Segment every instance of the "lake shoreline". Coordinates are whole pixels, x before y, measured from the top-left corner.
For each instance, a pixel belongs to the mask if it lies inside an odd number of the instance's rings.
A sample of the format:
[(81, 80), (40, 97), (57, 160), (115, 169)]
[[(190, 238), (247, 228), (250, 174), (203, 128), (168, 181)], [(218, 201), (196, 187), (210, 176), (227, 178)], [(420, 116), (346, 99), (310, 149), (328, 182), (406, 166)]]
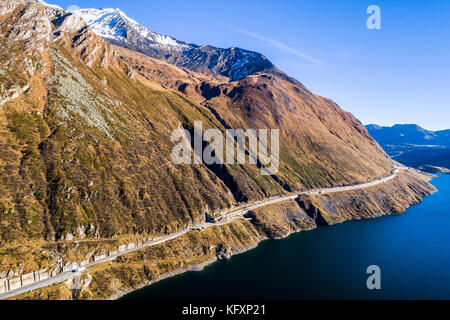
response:
[[(80, 300), (118, 300), (146, 288), (154, 288), (156, 283), (193, 271), (200, 271), (209, 266), (219, 266), (232, 265), (241, 259), (231, 259), (230, 263), (215, 263), (220, 258), (230, 258), (260, 247), (262, 242), (269, 239), (276, 240), (289, 238), (294, 234), (315, 234), (327, 229), (321, 227), (340, 225), (350, 221), (371, 220), (383, 216), (400, 215), (427, 196), (436, 192), (436, 188), (428, 183), (432, 176), (423, 174), (414, 170), (404, 170), (396, 178), (384, 183), (364, 189), (340, 192), (328, 195), (305, 195), (296, 200), (264, 207), (252, 210), (246, 218), (237, 219), (228, 225), (221, 225), (198, 232), (190, 232), (164, 243), (127, 254), (109, 263), (100, 264), (87, 271), (92, 279), (76, 297)], [(16, 299), (26, 298), (42, 300), (47, 296), (57, 297), (63, 300), (70, 300), (70, 292), (62, 285), (33, 291)], [(210, 267), (206, 271), (192, 274), (209, 274)], [(264, 278), (272, 279), (271, 273)], [(192, 276), (182, 277), (181, 281)], [(286, 250), (280, 246), (281, 253)], [(272, 244), (282, 241), (271, 241)], [(139, 299), (139, 294), (133, 296)], [(316, 232), (302, 232), (312, 230)], [(266, 264), (265, 260), (260, 264)], [(245, 272), (246, 266), (242, 266)]]
[[(119, 300), (127, 295), (151, 286), (161, 281), (181, 275), (190, 272), (203, 272), (205, 268), (213, 265), (222, 259), (217, 258), (206, 261), (206, 262), (178, 269), (174, 271), (168, 272), (160, 276), (153, 280), (143, 282), (138, 288), (118, 292), (106, 300)], [(286, 239), (294, 235), (306, 232), (316, 231), (322, 228), (328, 228), (352, 222), (374, 220), (404, 215), (408, 212), (406, 210), (405, 212), (397, 214), (388, 213), (374, 218), (364, 218), (345, 221), (344, 222), (327, 226), (320, 226), (313, 228), (296, 232), (292, 231), (285, 235), (286, 236), (270, 239), (263, 239), (255, 244), (241, 250), (235, 252), (230, 256), (227, 259), (243, 254), (255, 249), (264, 242), (272, 240), (273, 241), (278, 241)], [(411, 208), (421, 203), (411, 204)], [(439, 191), (437, 190), (432, 193), (429, 196)]]
[[(198, 264), (187, 267), (181, 268), (161, 275), (153, 280), (143, 282), (138, 288), (118, 292), (105, 300), (118, 300), (125, 296), (129, 294), (150, 286), (163, 280), (175, 277), (182, 274), (189, 272), (202, 272), (205, 268), (221, 260), (217, 258), (215, 259), (211, 259), (203, 263)], [(259, 244), (266, 240), (262, 240), (262, 241), (255, 244), (244, 249), (239, 252), (233, 253), (233, 255), (229, 257), (236, 256), (252, 250), (258, 247)]]
[[(439, 175), (432, 180), (436, 180), (436, 191), (432, 192), (429, 197), (425, 197), (421, 202), (411, 205), (406, 212), (399, 214), (386, 214), (374, 219), (359, 219), (352, 220), (336, 225), (337, 229), (328, 232), (326, 227), (320, 227), (311, 232), (305, 232), (305, 235), (298, 238), (290, 237), (292, 234), (301, 235), (303, 232), (292, 232), (281, 239), (290, 238), (292, 239), (277, 246), (278, 241), (274, 241), (270, 244), (266, 245), (253, 255), (244, 256), (232, 262), (231, 264), (217, 264), (213, 269), (204, 271), (204, 275), (199, 276), (192, 275), (168, 282), (154, 290), (149, 287), (149, 292), (144, 291), (138, 295), (132, 296), (131, 300), (148, 299), (156, 293), (156, 297), (160, 297), (158, 293), (162, 293), (163, 298), (165, 293), (176, 285), (186, 289), (194, 280), (199, 283), (199, 287), (194, 287), (194, 292), (203, 290), (208, 293), (212, 293), (212, 299), (222, 299), (213, 297), (220, 296), (221, 298), (223, 293), (217, 293), (213, 288), (216, 286), (226, 291), (228, 287), (223, 285), (229, 278), (231, 274), (236, 274), (239, 279), (239, 273), (242, 268), (254, 269), (256, 265), (251, 264), (260, 262), (270, 256), (270, 260), (266, 260), (274, 269), (273, 273), (275, 280), (281, 278), (286, 280), (292, 279), (279, 286), (285, 286), (288, 291), (293, 279), (291, 272), (292, 267), (288, 261), (293, 258), (289, 257), (285, 262), (283, 259), (277, 259), (277, 253), (273, 253), (274, 248), (278, 248), (278, 254), (280, 251), (293, 252), (292, 244), (299, 243), (301, 248), (309, 246), (312, 252), (311, 244), (313, 243), (318, 246), (315, 241), (307, 241), (307, 239), (321, 239), (327, 244), (326, 236), (332, 239), (339, 239), (350, 230), (356, 231), (355, 235), (348, 234), (349, 238), (356, 237), (362, 240), (353, 245), (358, 246), (349, 251), (347, 247), (344, 252), (348, 253), (348, 257), (354, 257), (357, 264), (361, 264), (367, 267), (365, 261), (380, 263), (385, 273), (385, 282), (382, 283), (393, 286), (386, 291), (387, 296), (381, 295), (370, 295), (368, 290), (358, 299), (416, 299), (420, 298), (429, 299), (440, 299), (444, 297), (448, 297), (448, 290), (445, 290), (445, 284), (448, 277), (442, 269), (446, 264), (441, 261), (447, 256), (445, 249), (445, 240), (441, 246), (434, 246), (433, 249), (438, 252), (442, 251), (444, 257), (437, 255), (430, 250), (428, 242), (434, 239), (437, 243), (441, 243), (439, 238), (429, 238), (435, 236), (436, 231), (433, 220), (435, 217), (434, 207), (439, 205), (442, 212), (442, 200), (447, 203), (445, 195), (446, 186), (450, 184), (443, 185), (443, 181), (450, 181), (446, 178), (449, 175)], [(378, 239), (384, 239), (384, 243), (379, 243), (380, 247), (371, 252), (362, 251), (367, 257), (361, 260), (360, 252), (365, 242), (365, 238), (360, 238), (362, 234), (368, 237), (367, 242), (372, 243)], [(347, 264), (347, 256), (343, 255), (338, 251), (335, 258), (340, 259), (322, 267), (334, 269)], [(411, 283), (411, 288), (408, 287), (409, 283), (407, 279), (411, 279), (408, 272), (420, 272), (424, 280), (419, 285)], [(349, 295), (344, 295), (345, 299), (357, 299), (354, 295), (352, 283), (348, 283), (351, 289), (341, 289)], [(209, 282), (213, 279), (218, 279), (224, 277), (223, 282), (219, 282), (213, 286)], [(267, 276), (272, 273), (267, 273), (268, 268), (261, 267), (264, 271), (254, 278), (258, 278), (263, 274)], [(434, 279), (439, 276), (443, 277), (442, 281), (425, 280), (430, 277)], [(264, 278), (270, 282), (263, 284), (268, 288), (273, 289), (269, 278)], [(320, 289), (314, 291), (315, 287), (311, 294), (315, 299)], [(416, 250), (417, 246), (415, 242), (424, 244), (420, 250)], [(312, 275), (311, 281), (321, 273), (319, 268), (316, 274)], [(298, 265), (300, 276), (304, 271), (303, 266)], [(383, 231), (395, 237), (396, 238), (384, 237)], [(438, 269), (429, 268), (420, 266), (423, 264), (433, 266)], [(249, 273), (244, 273), (241, 277), (254, 277)], [(237, 283), (238, 279), (233, 279), (230, 288)], [(358, 220), (362, 220), (363, 224), (351, 224), (351, 222), (358, 222)], [(365, 270), (361, 270), (360, 277), (364, 278)], [(403, 219), (388, 219), (391, 217), (406, 217)], [(333, 261), (333, 256), (327, 256), (327, 260)], [(241, 284), (245, 287), (252, 286), (244, 282)], [(372, 234), (367, 235), (366, 230), (372, 230)], [(426, 258), (437, 256), (437, 260)], [(250, 292), (257, 291), (257, 288), (248, 290)], [(327, 293), (333, 298), (335, 293)], [(261, 243), (266, 241), (260, 241), (256, 247), (260, 246)], [(415, 253), (417, 251), (420, 253), (415, 256), (411, 252)], [(446, 229), (443, 225), (437, 229)], [(423, 241), (421, 235), (427, 239), (427, 241)], [(250, 279), (249, 282), (256, 281), (258, 279)], [(374, 259), (369, 257), (381, 255)], [(244, 264), (244, 261), (251, 262), (250, 264)], [(424, 230), (417, 227), (425, 226)], [(405, 249), (398, 252), (400, 247)], [(183, 296), (184, 292), (176, 295)], [(330, 243), (333, 248), (334, 243), (333, 241)], [(444, 206), (444, 213), (448, 212), (445, 210), (446, 206)], [(308, 260), (313, 265), (314, 261)], [(432, 211), (425, 209), (430, 207)], [(308, 257), (310, 253), (304, 253)], [(402, 276), (400, 276), (395, 272), (399, 272)], [(326, 295), (325, 299), (331, 298)], [(444, 234), (444, 238), (449, 237)], [(389, 266), (391, 262), (394, 266)], [(196, 297), (195, 292), (192, 297)], [(319, 299), (324, 298), (319, 295)], [(412, 263), (409, 259), (416, 262)], [(349, 274), (354, 275), (353, 271)], [(370, 238), (375, 235), (374, 239)], [(425, 285), (424, 289), (420, 288)], [(281, 294), (280, 297), (286, 296)], [(429, 199), (432, 195), (433, 199)], [(316, 285), (320, 288), (320, 284)], [(285, 294), (289, 297), (289, 293)], [(447, 214), (442, 217), (447, 217)], [(261, 258), (261, 255), (266, 256)], [(294, 293), (295, 298), (297, 293)], [(305, 269), (309, 270), (307, 266)]]

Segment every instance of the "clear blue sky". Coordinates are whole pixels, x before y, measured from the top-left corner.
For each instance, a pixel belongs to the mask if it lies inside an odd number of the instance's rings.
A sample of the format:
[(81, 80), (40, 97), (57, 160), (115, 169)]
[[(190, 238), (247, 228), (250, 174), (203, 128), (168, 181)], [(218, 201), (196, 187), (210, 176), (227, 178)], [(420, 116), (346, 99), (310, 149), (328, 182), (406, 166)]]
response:
[[(363, 1), (341, 0), (328, 1), (322, 0), (299, 1), (231, 0), (223, 1), (201, 0), (139, 0), (46, 0), (65, 8), (72, 4), (84, 8), (118, 7), (129, 16), (156, 32), (168, 34), (188, 43), (207, 44), (226, 48), (235, 46), (263, 53), (282, 70), (299, 80), (315, 93), (333, 99), (344, 109), (351, 112), (365, 124), (372, 123), (391, 125), (398, 123), (415, 123), (431, 130), (449, 129), (450, 123), (450, 0)], [(372, 4), (379, 5), (382, 15), (382, 30), (368, 30), (366, 26), (366, 8)]]

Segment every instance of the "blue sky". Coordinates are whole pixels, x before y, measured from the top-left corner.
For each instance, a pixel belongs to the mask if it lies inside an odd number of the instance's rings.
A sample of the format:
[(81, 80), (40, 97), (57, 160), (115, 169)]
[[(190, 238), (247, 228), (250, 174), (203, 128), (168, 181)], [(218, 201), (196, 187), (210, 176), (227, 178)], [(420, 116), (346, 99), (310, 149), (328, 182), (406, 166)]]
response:
[[(322, 0), (299, 1), (233, 0), (222, 1), (200, 0), (152, 0), (148, 1), (128, 0), (46, 0), (65, 8), (72, 4), (84, 8), (118, 7), (129, 16), (154, 31), (170, 35), (188, 43), (207, 44), (226, 48), (235, 46), (263, 53), (279, 68), (300, 81), (315, 93), (333, 99), (344, 109), (351, 112), (365, 124), (372, 123), (391, 125), (398, 123), (415, 123), (431, 130), (449, 129), (450, 123), (450, 0), (363, 1), (341, 0), (328, 1)], [(367, 30), (366, 21), (369, 16), (366, 12), (367, 7), (373, 4), (381, 8), (382, 30)]]

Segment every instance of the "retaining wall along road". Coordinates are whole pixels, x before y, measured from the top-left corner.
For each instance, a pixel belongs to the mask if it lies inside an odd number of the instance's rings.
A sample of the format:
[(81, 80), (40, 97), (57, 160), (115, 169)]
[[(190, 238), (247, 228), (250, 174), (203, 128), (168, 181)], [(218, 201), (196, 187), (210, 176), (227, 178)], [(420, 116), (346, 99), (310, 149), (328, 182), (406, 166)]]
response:
[[(131, 244), (119, 246), (117, 250), (102, 255), (94, 256), (93, 261), (87, 260), (79, 262), (70, 262), (63, 265), (61, 264), (56, 268), (51, 271), (44, 269), (26, 274), (20, 276), (15, 278), (9, 278), (0, 279), (0, 295), (13, 291), (56, 276), (61, 273), (73, 271), (86, 266), (93, 262), (97, 262), (108, 258), (109, 257), (116, 257), (119, 253), (123, 253), (129, 250), (137, 248), (135, 243), (129, 243)], [(151, 239), (146, 239), (147, 243), (151, 241)], [(141, 242), (141, 246), (146, 243)]]

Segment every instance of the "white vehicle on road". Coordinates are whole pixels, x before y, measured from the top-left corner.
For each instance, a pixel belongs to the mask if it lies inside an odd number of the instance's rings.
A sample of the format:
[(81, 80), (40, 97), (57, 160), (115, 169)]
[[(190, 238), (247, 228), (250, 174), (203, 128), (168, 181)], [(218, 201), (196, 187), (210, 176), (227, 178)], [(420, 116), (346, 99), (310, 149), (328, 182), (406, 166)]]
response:
[(72, 270), (71, 273), (80, 273), (85, 271), (87, 269), (84, 267), (80, 267), (82, 268), (77, 268)]

